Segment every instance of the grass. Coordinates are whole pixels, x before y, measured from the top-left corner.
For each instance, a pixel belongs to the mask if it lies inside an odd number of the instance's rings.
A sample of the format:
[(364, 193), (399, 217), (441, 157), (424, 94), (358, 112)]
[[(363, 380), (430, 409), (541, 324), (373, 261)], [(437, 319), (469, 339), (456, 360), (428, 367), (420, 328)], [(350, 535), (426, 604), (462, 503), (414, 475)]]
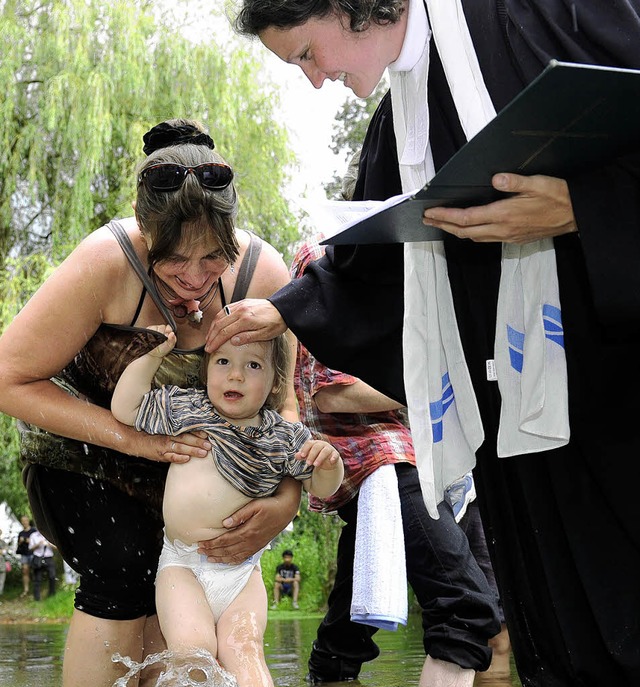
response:
[(60, 588), (55, 595), (48, 597), (45, 584), (45, 588), (42, 594), (42, 600), (38, 602), (33, 599), (32, 589), (27, 597), (21, 598), (22, 587), (13, 587), (5, 588), (4, 594), (0, 598), (0, 622), (8, 623), (49, 622), (68, 622), (72, 614), (73, 609), (74, 589)]

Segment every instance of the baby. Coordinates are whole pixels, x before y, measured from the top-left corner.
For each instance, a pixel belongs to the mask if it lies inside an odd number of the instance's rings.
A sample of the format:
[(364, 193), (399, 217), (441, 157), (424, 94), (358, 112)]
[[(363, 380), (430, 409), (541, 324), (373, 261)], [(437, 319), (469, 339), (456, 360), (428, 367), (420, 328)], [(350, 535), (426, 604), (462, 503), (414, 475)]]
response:
[(205, 431), (213, 447), (208, 458), (170, 464), (163, 499), (165, 537), (156, 580), (156, 599), (159, 621), (169, 649), (183, 654), (196, 649), (206, 649), (237, 679), (239, 687), (273, 686), (264, 658), (262, 638), (266, 624), (267, 599), (259, 564), (261, 551), (239, 565), (211, 563), (197, 553), (198, 543), (223, 533), (222, 521), (252, 499), (272, 494), (286, 475), (302, 481), (305, 489), (323, 499), (337, 491), (343, 476), (343, 465), (337, 452), (328, 442), (312, 440), (309, 430), (300, 423), (288, 423), (277, 413), (286, 395), (289, 347), (284, 335), (273, 340), (236, 347), (228, 342), (206, 359), (206, 391), (169, 386), (151, 390), (152, 380), (163, 359), (175, 346), (175, 333), (166, 325), (151, 328), (166, 335), (166, 341), (128, 366), (118, 382), (112, 398), (112, 411), (118, 420), (152, 434), (178, 435), (184, 432)]

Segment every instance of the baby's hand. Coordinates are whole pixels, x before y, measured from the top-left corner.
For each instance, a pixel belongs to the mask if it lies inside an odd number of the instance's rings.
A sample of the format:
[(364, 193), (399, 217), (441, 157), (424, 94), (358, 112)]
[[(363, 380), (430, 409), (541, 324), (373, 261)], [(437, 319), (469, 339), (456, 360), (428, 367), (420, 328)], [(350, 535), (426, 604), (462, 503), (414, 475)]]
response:
[(318, 440), (308, 440), (302, 447), (295, 457), (299, 460), (303, 460), (309, 465), (326, 470), (331, 470), (335, 468), (340, 460), (339, 454), (335, 448), (326, 441)]
[(150, 351), (148, 355), (154, 357), (163, 358), (173, 349), (176, 343), (176, 335), (170, 325), (152, 325), (146, 328), (164, 334), (167, 338), (167, 340), (163, 342), (155, 348)]

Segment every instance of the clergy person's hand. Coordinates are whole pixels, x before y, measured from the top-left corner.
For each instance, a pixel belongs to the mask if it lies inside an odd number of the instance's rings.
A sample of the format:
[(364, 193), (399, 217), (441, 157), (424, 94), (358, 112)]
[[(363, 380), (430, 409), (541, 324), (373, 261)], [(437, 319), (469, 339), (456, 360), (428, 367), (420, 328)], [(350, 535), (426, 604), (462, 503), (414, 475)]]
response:
[(272, 339), (286, 331), (287, 327), (278, 310), (267, 299), (245, 299), (226, 306), (216, 316), (210, 328), (205, 345), (205, 350), (209, 353), (216, 350), (230, 339), (233, 345), (242, 345), (259, 341), (266, 341)]
[(441, 229), (458, 237), (480, 242), (491, 242), (524, 243), (577, 231), (575, 220), (567, 183), (564, 179), (540, 175), (528, 176), (506, 173), (500, 173), (493, 176), (492, 183), (497, 190), (514, 194), (510, 197), (482, 206), (469, 207), (464, 209), (439, 207), (425, 210), (423, 218), (424, 223)]

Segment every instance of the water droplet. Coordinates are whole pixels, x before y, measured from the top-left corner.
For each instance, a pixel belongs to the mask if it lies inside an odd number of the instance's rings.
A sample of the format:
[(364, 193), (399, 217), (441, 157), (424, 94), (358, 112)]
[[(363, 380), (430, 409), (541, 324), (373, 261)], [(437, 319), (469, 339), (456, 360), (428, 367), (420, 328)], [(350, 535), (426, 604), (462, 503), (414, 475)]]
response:
[(123, 657), (117, 653), (112, 656), (113, 663), (123, 663), (129, 670), (125, 675), (114, 683), (113, 687), (127, 687), (130, 679), (138, 676), (143, 669), (151, 665), (164, 664), (163, 671), (156, 683), (156, 687), (238, 687), (235, 678), (224, 670), (210, 653), (203, 649), (199, 649), (185, 655), (180, 655), (168, 650), (148, 656), (142, 663), (138, 663), (129, 657)]

